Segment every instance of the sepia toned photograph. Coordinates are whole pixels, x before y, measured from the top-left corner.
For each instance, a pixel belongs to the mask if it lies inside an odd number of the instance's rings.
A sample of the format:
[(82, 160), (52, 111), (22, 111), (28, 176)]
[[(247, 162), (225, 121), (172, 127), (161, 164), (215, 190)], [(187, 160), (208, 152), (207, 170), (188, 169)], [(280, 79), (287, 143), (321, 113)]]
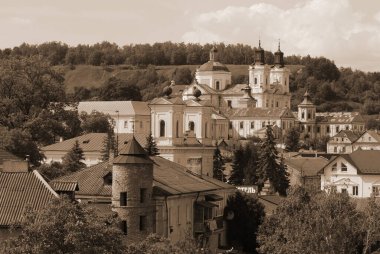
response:
[(0, 254), (330, 254), (380, 254), (380, 0), (161, 0), (73, 0), (59, 1), (37, 0), (0, 0), (0, 187)]

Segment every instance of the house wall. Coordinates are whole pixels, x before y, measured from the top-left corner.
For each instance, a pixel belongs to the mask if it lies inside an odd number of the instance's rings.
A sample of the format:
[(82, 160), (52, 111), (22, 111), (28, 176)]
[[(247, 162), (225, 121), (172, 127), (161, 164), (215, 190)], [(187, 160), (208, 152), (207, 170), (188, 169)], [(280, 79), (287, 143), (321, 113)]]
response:
[[(90, 166), (95, 165), (101, 162), (102, 161), (101, 158), (102, 156), (101, 151), (92, 151), (90, 152), (84, 152), (83, 154), (85, 158), (85, 160), (83, 162), (87, 165), (85, 166)], [(44, 151), (45, 158), (44, 163), (58, 162), (62, 163), (62, 159), (66, 154), (69, 151)]]
[[(199, 84), (204, 84), (216, 90), (220, 90), (224, 90), (225, 89), (227, 85), (231, 84), (231, 72), (219, 71), (196, 71), (195, 76), (196, 79)], [(217, 82), (219, 82), (219, 89), (216, 86)]]
[(148, 115), (132, 115), (134, 116), (120, 115), (118, 116), (112, 115), (113, 120), (115, 124), (114, 131), (116, 133), (126, 133), (145, 134), (149, 134), (151, 129), (151, 123), (150, 125), (151, 117)]
[[(365, 198), (370, 197), (372, 193), (372, 187), (380, 184), (380, 175), (363, 175), (359, 174), (356, 168), (341, 157), (338, 157), (336, 160), (325, 167), (324, 172), (321, 176), (321, 189), (326, 190), (332, 185), (336, 186), (337, 192), (342, 192), (342, 189), (346, 189), (349, 195), (354, 197)], [(358, 195), (353, 195), (353, 186), (358, 186)], [(342, 171), (342, 162), (347, 166), (347, 172)], [(337, 165), (337, 170), (331, 170), (336, 161)], [(348, 179), (348, 184), (341, 184), (346, 179)], [(336, 184), (339, 180), (341, 183)]]

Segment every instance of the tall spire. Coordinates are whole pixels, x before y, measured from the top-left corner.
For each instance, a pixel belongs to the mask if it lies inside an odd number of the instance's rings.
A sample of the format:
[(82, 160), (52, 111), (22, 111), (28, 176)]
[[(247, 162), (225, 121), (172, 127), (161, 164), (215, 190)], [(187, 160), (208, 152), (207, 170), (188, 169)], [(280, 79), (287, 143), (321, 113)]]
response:
[(281, 52), (280, 45), (280, 38), (278, 41), (278, 48), (277, 52), (274, 53), (274, 64), (278, 66), (279, 67), (283, 67), (284, 65), (283, 52)]
[(278, 41), (278, 51), (280, 52), (281, 51), (280, 48), (280, 38)]

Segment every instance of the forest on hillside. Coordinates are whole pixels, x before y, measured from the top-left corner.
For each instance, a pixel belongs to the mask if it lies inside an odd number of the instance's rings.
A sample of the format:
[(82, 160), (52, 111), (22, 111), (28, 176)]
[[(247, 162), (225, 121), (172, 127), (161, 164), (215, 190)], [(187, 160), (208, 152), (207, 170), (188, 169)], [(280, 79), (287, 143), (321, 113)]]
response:
[[(212, 44), (176, 43), (168, 42), (149, 44), (132, 44), (121, 47), (114, 43), (104, 42), (91, 45), (82, 44), (72, 47), (60, 42), (47, 42), (37, 45), (32, 45), (24, 43), (19, 46), (0, 50), (0, 63), (8, 62), (15, 58), (28, 58), (37, 56), (44, 59), (52, 66), (67, 66), (71, 69), (75, 69), (79, 65), (102, 66), (106, 71), (111, 66), (120, 66), (124, 69), (134, 70), (124, 78), (111, 77), (100, 86), (96, 88), (78, 86), (67, 96), (71, 100), (120, 100), (124, 99), (133, 100), (149, 100), (157, 96), (168, 83), (173, 79), (180, 84), (188, 84), (192, 82), (194, 70), (180, 65), (200, 65), (208, 60), (210, 47), (217, 46), (219, 53), (219, 60), (224, 64), (244, 65), (253, 64), (255, 48), (249, 45), (239, 44)], [(292, 109), (295, 110), (306, 90), (311, 94), (319, 111), (360, 111), (365, 114), (380, 114), (380, 72), (367, 73), (362, 71), (349, 68), (337, 68), (334, 62), (324, 57), (293, 56), (285, 56), (285, 64), (290, 65), (300, 65), (304, 67), (292, 69), (290, 87), (292, 94)], [(248, 73), (235, 75), (232, 71), (233, 79), (233, 84), (247, 82)], [(163, 75), (157, 71), (157, 66), (170, 65), (174, 67), (170, 74)], [(265, 62), (272, 65), (274, 57), (273, 52), (265, 51)]]

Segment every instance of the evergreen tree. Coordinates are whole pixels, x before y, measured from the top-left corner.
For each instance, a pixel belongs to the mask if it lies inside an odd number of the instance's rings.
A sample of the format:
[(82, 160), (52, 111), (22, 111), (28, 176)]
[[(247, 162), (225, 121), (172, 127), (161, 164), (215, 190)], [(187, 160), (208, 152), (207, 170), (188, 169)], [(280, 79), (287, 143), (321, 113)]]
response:
[(106, 161), (109, 160), (111, 151), (115, 157), (116, 156), (117, 156), (115, 135), (113, 129), (113, 128), (108, 131), (107, 135), (103, 141), (102, 157), (102, 161)]
[(81, 161), (85, 160), (85, 158), (83, 154), (83, 151), (79, 144), (78, 140), (76, 140), (74, 145), (71, 149), (63, 158), (62, 164), (64, 169), (69, 172), (75, 172), (87, 166)]
[(293, 127), (287, 131), (285, 138), (285, 143), (286, 147), (285, 149), (290, 152), (297, 152), (299, 149), (300, 133), (296, 127)]
[(215, 150), (214, 149), (213, 162), (213, 176), (214, 178), (224, 182), (225, 180), (225, 173), (224, 175), (225, 165), (224, 160), (223, 156), (222, 156), (219, 148), (217, 146)]
[(230, 174), (229, 183), (230, 183), (234, 185), (242, 185), (244, 181), (244, 168), (246, 164), (245, 162), (244, 149), (243, 147), (239, 147), (238, 149), (234, 151), (234, 155), (233, 158), (231, 176)]
[(257, 166), (258, 158), (257, 147), (252, 141), (245, 147), (244, 152), (244, 156), (246, 163), (246, 164), (243, 170), (244, 174), (244, 184), (247, 185), (253, 185), (257, 184)]
[(260, 190), (268, 179), (274, 191), (278, 192), (281, 195), (286, 195), (286, 191), (289, 185), (288, 175), (284, 166), (283, 162), (279, 161), (278, 153), (275, 146), (273, 131), (271, 126), (267, 126), (266, 131), (266, 135), (264, 140), (261, 145), (257, 171), (258, 175), (258, 185)]
[(148, 137), (146, 139), (147, 143), (145, 149), (150, 157), (151, 156), (159, 155), (158, 149), (154, 139), (152, 135), (152, 133), (150, 133)]

